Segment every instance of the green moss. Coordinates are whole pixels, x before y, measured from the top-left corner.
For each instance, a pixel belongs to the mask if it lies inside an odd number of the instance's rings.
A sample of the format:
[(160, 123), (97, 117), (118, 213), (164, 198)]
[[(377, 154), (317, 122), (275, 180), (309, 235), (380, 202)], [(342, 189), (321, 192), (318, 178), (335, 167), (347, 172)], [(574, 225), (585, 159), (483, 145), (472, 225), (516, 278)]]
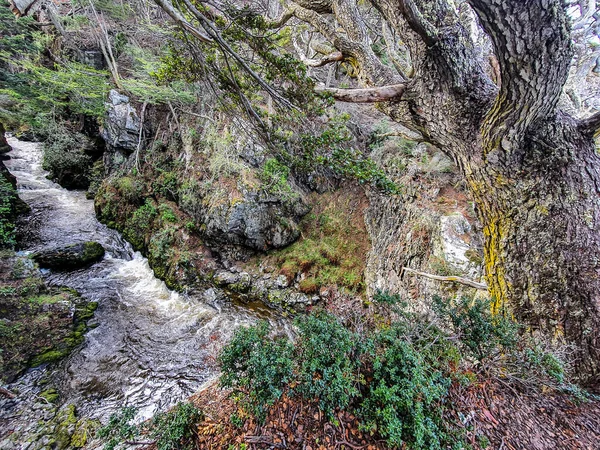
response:
[(92, 241), (84, 242), (83, 261), (86, 262), (90, 262), (98, 260), (104, 256), (105, 251), (101, 244)]
[(54, 434), (56, 441), (55, 445), (57, 449), (61, 450), (69, 448), (71, 445), (71, 439), (77, 423), (77, 419), (75, 405), (69, 404), (59, 412), (57, 419), (58, 424), (57, 425)]
[(49, 363), (57, 361), (61, 359), (65, 356), (68, 355), (69, 351), (63, 350), (50, 350), (36, 356), (31, 360), (30, 365), (32, 367), (37, 367), (43, 364)]
[(48, 401), (50, 403), (54, 403), (59, 399), (59, 395), (56, 389), (54, 388), (50, 388), (38, 394), (40, 398), (41, 397)]

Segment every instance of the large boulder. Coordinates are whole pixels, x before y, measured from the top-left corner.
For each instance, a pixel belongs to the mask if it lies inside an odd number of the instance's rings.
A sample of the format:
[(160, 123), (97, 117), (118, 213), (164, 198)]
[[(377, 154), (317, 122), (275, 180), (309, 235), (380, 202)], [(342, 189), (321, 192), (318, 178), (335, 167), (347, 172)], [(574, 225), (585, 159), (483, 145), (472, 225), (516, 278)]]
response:
[(88, 241), (50, 249), (38, 252), (31, 256), (41, 267), (63, 270), (71, 270), (81, 268), (98, 261), (104, 256), (105, 251), (101, 244), (92, 241)]
[(141, 122), (136, 110), (130, 103), (129, 97), (121, 94), (115, 90), (111, 90), (109, 94), (109, 102), (106, 103), (107, 109), (107, 113), (101, 133), (109, 148), (129, 154), (136, 150), (138, 144)]

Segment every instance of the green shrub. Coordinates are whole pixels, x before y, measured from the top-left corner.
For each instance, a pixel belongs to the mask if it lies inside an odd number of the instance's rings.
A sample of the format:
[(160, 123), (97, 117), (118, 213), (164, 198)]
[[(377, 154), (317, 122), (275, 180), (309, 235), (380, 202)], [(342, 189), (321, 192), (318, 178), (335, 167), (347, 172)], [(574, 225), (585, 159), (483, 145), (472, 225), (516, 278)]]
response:
[(149, 435), (156, 440), (156, 446), (157, 450), (191, 450), (195, 448), (194, 444), (195, 426), (203, 417), (201, 411), (193, 405), (189, 403), (180, 403), (171, 410), (163, 413), (157, 414), (153, 419), (150, 425)]
[(284, 165), (274, 158), (270, 158), (265, 163), (259, 175), (260, 180), (264, 183), (264, 187), (265, 191), (276, 195), (288, 196), (292, 194), (292, 190), (288, 182), (288, 178), (290, 173), (290, 168)]
[(335, 316), (324, 312), (317, 313), (300, 318), (296, 322), (299, 333), (296, 345), (295, 358), (297, 362), (297, 376), (298, 386), (293, 390), (305, 398), (318, 400), (321, 409), (331, 415), (335, 408), (346, 408), (358, 394), (360, 357), (361, 350), (358, 336), (343, 326)]
[(136, 408), (132, 407), (125, 407), (119, 412), (112, 415), (111, 416), (106, 426), (100, 428), (96, 433), (96, 437), (106, 440), (104, 447), (104, 450), (113, 450), (121, 443), (128, 440), (132, 440), (135, 436), (139, 434), (139, 430), (138, 426), (134, 424), (133, 420), (137, 412)]
[(138, 250), (144, 247), (145, 239), (145, 235), (151, 227), (152, 224), (158, 213), (157, 209), (153, 202), (148, 198), (144, 204), (134, 211), (133, 215), (126, 221), (123, 233), (124, 237)]
[(144, 186), (140, 181), (135, 178), (131, 176), (123, 176), (114, 181), (114, 185), (119, 191), (122, 197), (129, 203), (135, 204), (139, 204), (143, 198)]
[(372, 366), (371, 381), (358, 410), (358, 416), (361, 420), (363, 428), (372, 432), (377, 431), (385, 438), (390, 445), (401, 447), (405, 442), (410, 448), (427, 449), (437, 449), (446, 448), (447, 432), (441, 418), (444, 407), (443, 403), (452, 381), (449, 368), (456, 352), (440, 332), (432, 327), (428, 329), (423, 329), (419, 336), (412, 336), (405, 323), (399, 323), (375, 335), (371, 356)]
[(178, 197), (179, 184), (177, 172), (165, 171), (160, 171), (159, 175), (156, 178), (152, 183), (152, 190), (157, 194), (166, 199), (173, 201), (177, 201)]
[(518, 324), (505, 314), (491, 314), (491, 301), (484, 299), (472, 299), (465, 297), (455, 302), (447, 300), (443, 300), (439, 297), (435, 296), (433, 300), (434, 309), (441, 318), (448, 323), (450, 327), (459, 338), (461, 342), (477, 360), (482, 361), (498, 353), (501, 349), (512, 348), (518, 341)]
[(16, 191), (10, 182), (7, 180), (0, 174), (0, 248), (12, 248), (16, 243), (15, 225), (14, 221), (16, 217), (15, 206), (17, 199)]
[(292, 362), (291, 355), (294, 348), (288, 339), (280, 338), (273, 340), (268, 339), (269, 327), (266, 322), (262, 322), (258, 325), (245, 328), (238, 328), (232, 340), (222, 351), (219, 357), (219, 362), (223, 373), (220, 380), (221, 387), (233, 388), (233, 398), (248, 412), (257, 417), (259, 421), (264, 421), (268, 407), (281, 397), (287, 384), (292, 380)]
[(90, 174), (92, 166), (92, 158), (85, 152), (90, 149), (92, 145), (88, 138), (83, 134), (71, 131), (63, 125), (52, 122), (49, 123), (43, 133), (47, 135), (44, 145), (42, 167), (49, 172), (48, 177), (66, 188), (83, 188), (87, 189), (90, 183)]

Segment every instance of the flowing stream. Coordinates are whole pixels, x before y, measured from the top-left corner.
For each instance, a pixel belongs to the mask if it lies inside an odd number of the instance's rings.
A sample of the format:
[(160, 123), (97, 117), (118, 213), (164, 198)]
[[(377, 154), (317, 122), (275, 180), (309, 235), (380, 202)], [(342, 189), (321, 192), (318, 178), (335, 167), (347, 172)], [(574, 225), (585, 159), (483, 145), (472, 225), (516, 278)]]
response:
[[(279, 328), (286, 328), (285, 321), (275, 317), (265, 308), (246, 309), (210, 290), (193, 297), (171, 291), (155, 277), (146, 259), (123, 240), (119, 233), (96, 221), (92, 200), (86, 200), (84, 192), (66, 190), (48, 180), (41, 166), (41, 145), (9, 138), (12, 151), (6, 165), (17, 178), (20, 197), (33, 208), (24, 227), (27, 235), (26, 251), (35, 251), (45, 248), (91, 240), (99, 242), (107, 249), (103, 260), (88, 268), (72, 272), (46, 272), (47, 282), (75, 288), (88, 300), (97, 301), (99, 305), (93, 320), (97, 326), (86, 334), (85, 342), (67, 358), (55, 366), (30, 371), (9, 387), (21, 392), (33, 387), (42, 376), (51, 379), (61, 394), (61, 401), (75, 404), (79, 415), (104, 420), (112, 413), (125, 405), (138, 407), (141, 420), (186, 398), (216, 376), (215, 354), (238, 325), (252, 323), (259, 318), (266, 318)], [(15, 413), (0, 402), (0, 416)]]

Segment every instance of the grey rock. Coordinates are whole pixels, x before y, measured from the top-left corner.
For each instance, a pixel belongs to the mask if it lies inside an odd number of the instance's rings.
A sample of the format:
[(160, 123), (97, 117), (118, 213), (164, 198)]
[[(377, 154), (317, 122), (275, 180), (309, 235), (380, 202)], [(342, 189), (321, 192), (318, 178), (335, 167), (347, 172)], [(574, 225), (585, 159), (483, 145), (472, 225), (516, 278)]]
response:
[(92, 241), (77, 243), (62, 247), (58, 247), (38, 252), (31, 256), (41, 267), (64, 270), (70, 270), (84, 267), (101, 259), (104, 255), (105, 251), (101, 244)]
[(110, 91), (109, 98), (110, 102), (106, 103), (107, 109), (107, 113), (104, 125), (101, 130), (101, 135), (106, 142), (108, 146), (114, 150), (121, 150), (130, 153), (136, 149), (138, 144), (141, 122), (136, 110), (130, 103), (129, 98), (113, 89)]
[(205, 225), (205, 236), (210, 240), (227, 244), (242, 245), (252, 249), (261, 250), (284, 247), (295, 241), (300, 235), (298, 224), (299, 220), (309, 210), (299, 200), (292, 205), (288, 205), (280, 199), (262, 198), (257, 194), (246, 195), (244, 200), (232, 205), (224, 205), (205, 211), (206, 216), (202, 218)]

